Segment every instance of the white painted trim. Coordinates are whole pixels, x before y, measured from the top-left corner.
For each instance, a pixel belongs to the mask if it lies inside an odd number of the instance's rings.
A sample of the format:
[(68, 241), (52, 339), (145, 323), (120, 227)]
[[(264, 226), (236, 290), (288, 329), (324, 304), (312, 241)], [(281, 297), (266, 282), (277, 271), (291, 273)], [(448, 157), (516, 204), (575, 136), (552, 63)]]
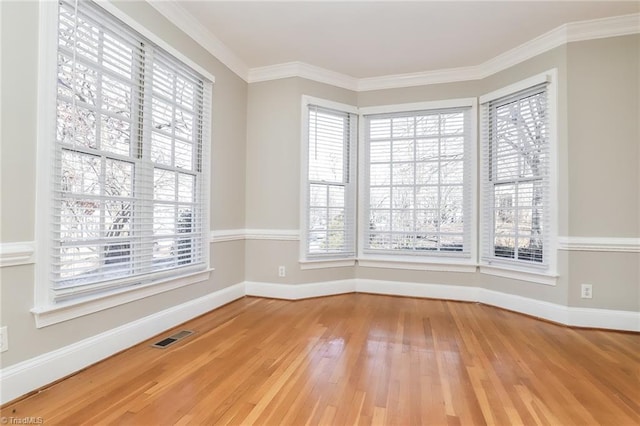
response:
[(458, 301), (477, 302), (532, 316), (565, 325), (576, 327), (599, 328), (617, 330), (640, 332), (640, 312), (602, 309), (581, 308), (565, 306), (549, 302), (472, 286), (435, 284), (364, 279), (355, 278), (348, 280), (299, 284), (281, 284), (261, 282), (245, 282), (246, 295), (292, 300), (341, 294), (354, 292)]
[(298, 77), (354, 91), (358, 90), (359, 79), (350, 76), (303, 62), (291, 62), (268, 66), (253, 68), (249, 70), (247, 82), (252, 83), (281, 79), (285, 78)]
[(34, 315), (37, 328), (41, 328), (97, 312), (154, 295), (208, 280), (213, 269), (190, 274), (144, 285), (126, 287), (120, 290), (83, 299), (75, 299), (69, 302), (37, 306), (30, 310)]
[(282, 284), (259, 282), (243, 282), (170, 308), (113, 329), (0, 370), (0, 404), (4, 404), (14, 399), (73, 373), (189, 320), (245, 296), (255, 296), (294, 300), (355, 292), (473, 302), (477, 302), (533, 316), (571, 326), (633, 331), (640, 332), (640, 312), (570, 307), (478, 287), (359, 279), (299, 284)]
[(3, 404), (84, 368), (189, 320), (231, 302), (244, 296), (244, 283), (239, 283), (207, 295), (164, 310), (61, 348), (4, 368), (0, 372), (0, 404)]
[(564, 236), (558, 238), (560, 250), (577, 251), (621, 252), (640, 253), (640, 238), (622, 238), (600, 237), (570, 237)]
[(555, 83), (558, 79), (556, 78), (551, 79), (555, 69), (552, 69), (517, 82), (501, 88), (481, 96), (478, 103), (483, 104), (501, 98), (538, 85), (544, 83), (551, 82)]
[(390, 255), (389, 259), (358, 258), (358, 266), (362, 267), (394, 269), (415, 270), (430, 271), (453, 272), (472, 273), (476, 272), (478, 266), (474, 263), (452, 262), (443, 261), (439, 263), (435, 257), (431, 257), (428, 262), (393, 259)]
[(421, 72), (361, 78), (356, 78), (311, 65), (299, 62), (272, 65), (267, 67), (254, 68), (249, 71), (248, 83), (294, 77), (300, 77), (360, 92), (365, 91), (389, 89), (466, 81), (479, 80), (490, 76), (555, 48), (571, 42), (634, 34), (640, 33), (640, 13), (565, 24), (522, 44), (478, 65)]
[[(359, 108), (353, 105), (337, 102), (307, 95), (302, 95), (302, 108), (305, 113), (306, 109), (310, 106), (319, 106), (324, 108), (337, 110), (341, 112), (349, 113), (358, 115), (360, 111)], [(305, 114), (302, 114), (303, 121), (307, 121), (304, 118)]]
[(24, 242), (0, 243), (0, 267), (15, 266), (35, 263), (35, 249), (36, 245), (34, 241), (26, 241)]
[(38, 49), (37, 135), (36, 148), (36, 205), (35, 238), (37, 242), (36, 263), (34, 281), (34, 302), (35, 306), (48, 304), (53, 296), (50, 284), (51, 268), (51, 257), (52, 243), (49, 220), (53, 212), (51, 194), (54, 158), (56, 122), (57, 70), (58, 8), (58, 2), (50, 1), (40, 1), (39, 6)]
[(356, 279), (348, 279), (346, 280), (332, 281), (301, 284), (285, 284), (258, 282), (245, 282), (245, 291), (247, 296), (253, 296), (282, 299), (291, 300), (297, 300), (316, 297), (356, 292)]
[[(112, 0), (102, 0), (95, 3), (149, 40), (169, 53), (179, 60), (199, 73), (211, 83), (215, 83), (215, 78), (213, 74), (164, 40), (118, 8)], [(166, 16), (172, 23), (174, 19), (183, 19), (185, 18), (179, 9), (173, 9), (170, 2), (163, 2), (151, 1), (147, 3), (163, 14), (160, 9), (166, 8), (171, 10), (172, 15)], [(225, 57), (225, 52), (216, 43), (217, 39), (211, 34), (212, 39), (208, 40), (208, 45), (202, 45), (208, 50), (218, 48), (217, 53)], [(199, 30), (198, 23), (195, 19), (191, 25), (182, 30), (197, 41), (199, 40), (190, 33), (195, 33)]]
[(171, 1), (153, 1), (149, 4), (208, 51), (241, 78), (250, 83), (297, 77), (303, 78), (355, 91), (367, 91), (476, 80), (482, 79), (562, 45), (572, 42), (640, 33), (640, 13), (564, 24), (480, 64), (471, 66), (364, 78), (358, 78), (302, 62), (290, 62), (261, 67), (249, 68), (236, 54), (223, 43), (208, 29), (182, 7), (177, 0)]
[(210, 236), (210, 243), (224, 242), (229, 241), (245, 240), (245, 236), (246, 234), (244, 229), (231, 229), (229, 230), (225, 230), (211, 231)]
[(640, 13), (623, 15), (606, 18), (573, 22), (566, 25), (567, 29), (566, 33), (567, 42), (573, 42), (613, 37), (636, 34), (640, 33)]
[(300, 238), (300, 232), (296, 229), (245, 229), (245, 238), (248, 240), (266, 240), (289, 241), (298, 241)]
[(531, 262), (515, 261), (497, 258), (487, 252), (486, 241), (493, 241), (493, 231), (486, 215), (485, 203), (491, 204), (491, 191), (487, 192), (485, 183), (488, 179), (486, 170), (482, 167), (479, 185), (480, 189), (479, 233), (480, 237), (480, 272), (492, 275), (550, 285), (555, 285), (557, 280), (557, 263), (558, 251), (557, 232), (559, 220), (558, 209), (558, 156), (558, 98), (557, 94), (558, 86), (558, 70), (554, 68), (543, 72), (481, 96), (482, 114), (480, 134), (481, 160), (486, 157), (484, 150), (488, 143), (486, 139), (487, 131), (486, 113), (489, 102), (548, 81), (547, 89), (549, 124), (548, 134), (549, 138), (550, 169), (549, 182), (549, 198), (550, 202), (548, 208), (549, 222), (545, 237), (544, 265), (536, 265)]
[(393, 113), (413, 112), (427, 110), (433, 110), (449, 108), (460, 108), (469, 107), (473, 109), (475, 114), (476, 102), (476, 98), (461, 98), (457, 99), (449, 99), (400, 104), (365, 107), (358, 108), (361, 115), (365, 115)]
[(287, 241), (298, 241), (300, 237), (299, 231), (294, 229), (232, 229), (226, 230), (211, 231), (210, 236), (210, 243), (214, 243), (230, 241), (245, 240), (264, 240)]
[(572, 326), (594, 328), (600, 328), (617, 330), (636, 331), (640, 331), (640, 312), (588, 308), (572, 307), (568, 307), (568, 319), (567, 324)]
[(358, 80), (357, 91), (362, 92), (366, 91), (390, 89), (428, 85), (477, 80), (483, 78), (483, 70), (482, 66), (475, 66), (461, 67), (411, 73), (362, 78)]
[(483, 289), (476, 287), (436, 284), (429, 284), (408, 282), (388, 281), (365, 279), (357, 279), (356, 287), (356, 291), (360, 293), (367, 293), (388, 295), (449, 300), (474, 302), (478, 301), (479, 293)]
[(560, 324), (569, 325), (567, 311), (567, 307), (561, 305), (539, 300), (511, 294), (499, 292), (482, 288), (477, 301), (481, 303), (540, 318), (555, 322)]
[(188, 12), (176, 1), (149, 1), (148, 4), (154, 8), (172, 23), (203, 47), (224, 65), (241, 78), (248, 82), (249, 69), (247, 65), (230, 49), (222, 42), (210, 31)]

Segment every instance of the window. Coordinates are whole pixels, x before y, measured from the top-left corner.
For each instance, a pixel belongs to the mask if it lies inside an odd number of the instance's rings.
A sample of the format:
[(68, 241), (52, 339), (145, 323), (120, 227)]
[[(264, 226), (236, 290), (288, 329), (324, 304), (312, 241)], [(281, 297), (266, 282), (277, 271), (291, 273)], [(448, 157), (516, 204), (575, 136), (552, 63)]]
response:
[(303, 101), (304, 124), (303, 173), (304, 178), (303, 191), (304, 204), (302, 221), (303, 225), (302, 258), (308, 260), (316, 260), (342, 258), (353, 258), (355, 254), (355, 171), (353, 166), (355, 157), (354, 142), (356, 133), (357, 117), (350, 107), (316, 99), (305, 97)]
[(473, 101), (464, 101), (462, 106), (440, 108), (427, 104), (425, 109), (364, 115), (364, 180), (362, 184), (364, 201), (363, 208), (363, 255), (411, 255), (419, 262), (427, 256), (468, 258), (472, 261), (473, 201), (472, 175), (474, 156), (471, 118)]
[(483, 215), (482, 259), (485, 264), (550, 269), (553, 263), (551, 245), (551, 236), (555, 227), (552, 198), (553, 162), (550, 97), (550, 81), (546, 74), (534, 78), (518, 85), (481, 98), (483, 105), (483, 137), (482, 141), (483, 159), (482, 163)]
[(63, 1), (58, 6), (56, 122), (53, 147), (54, 157), (50, 181), (52, 215), (48, 225), (50, 240), (49, 300), (54, 303), (138, 285), (146, 285), (204, 270), (208, 267), (208, 219), (206, 185), (211, 82), (200, 74), (145, 38), (92, 2)]

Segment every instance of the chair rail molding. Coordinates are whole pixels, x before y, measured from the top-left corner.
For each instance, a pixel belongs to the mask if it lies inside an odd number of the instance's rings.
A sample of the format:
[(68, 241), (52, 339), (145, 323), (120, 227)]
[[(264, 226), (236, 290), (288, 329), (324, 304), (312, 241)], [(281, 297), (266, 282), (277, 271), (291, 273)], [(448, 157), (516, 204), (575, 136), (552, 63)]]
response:
[(573, 251), (587, 251), (610, 252), (625, 252), (640, 253), (640, 238), (601, 237), (574, 237), (564, 236), (558, 238), (558, 247), (560, 250)]
[(33, 241), (21, 241), (23, 242), (0, 243), (0, 267), (16, 266), (21, 265), (31, 264), (35, 263), (35, 257), (36, 243)]

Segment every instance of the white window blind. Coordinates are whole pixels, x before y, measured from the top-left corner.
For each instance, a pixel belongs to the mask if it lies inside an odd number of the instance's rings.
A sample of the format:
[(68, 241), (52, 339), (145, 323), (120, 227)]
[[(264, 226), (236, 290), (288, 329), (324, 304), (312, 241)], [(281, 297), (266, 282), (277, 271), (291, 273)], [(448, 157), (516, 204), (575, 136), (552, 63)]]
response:
[(316, 105), (307, 105), (307, 150), (308, 154), (306, 171), (307, 189), (307, 196), (305, 209), (307, 222), (305, 251), (308, 258), (329, 257), (355, 257), (355, 189), (353, 161), (355, 152), (353, 146), (356, 130), (356, 114), (326, 108)]
[(547, 82), (491, 101), (483, 105), (483, 212), (484, 222), (482, 259), (489, 263), (497, 261), (511, 261), (524, 264), (545, 266), (549, 263), (547, 249), (549, 241), (550, 207), (550, 151)]
[(193, 70), (150, 42), (90, 1), (59, 1), (58, 29), (57, 118), (53, 183), (52, 250), (52, 289), (54, 302), (136, 284), (145, 284), (206, 268), (206, 215), (204, 179), (210, 114), (210, 83)]
[(365, 116), (365, 150), (364, 215), (367, 221), (364, 227), (364, 252), (409, 255), (432, 255), (469, 257), (471, 253), (472, 211), (471, 141), (470, 108), (448, 108), (448, 109), (369, 115)]

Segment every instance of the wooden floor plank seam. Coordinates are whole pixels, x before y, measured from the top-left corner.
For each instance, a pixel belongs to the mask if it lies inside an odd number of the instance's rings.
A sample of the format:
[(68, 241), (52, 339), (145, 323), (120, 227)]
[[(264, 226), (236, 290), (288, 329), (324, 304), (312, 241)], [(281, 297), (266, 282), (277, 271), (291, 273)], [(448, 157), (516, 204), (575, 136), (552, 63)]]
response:
[(353, 293), (309, 300), (291, 301), (245, 297), (162, 334), (167, 335), (186, 328), (196, 333), (165, 349), (150, 348), (156, 337), (120, 353), (28, 397), (3, 406), (0, 415), (6, 418), (40, 417), (48, 424), (123, 424), (340, 425), (344, 424), (381, 425), (506, 425), (517, 424), (554, 425), (608, 425), (617, 426), (640, 425), (640, 335), (612, 331), (569, 328), (477, 303), (470, 303)]

